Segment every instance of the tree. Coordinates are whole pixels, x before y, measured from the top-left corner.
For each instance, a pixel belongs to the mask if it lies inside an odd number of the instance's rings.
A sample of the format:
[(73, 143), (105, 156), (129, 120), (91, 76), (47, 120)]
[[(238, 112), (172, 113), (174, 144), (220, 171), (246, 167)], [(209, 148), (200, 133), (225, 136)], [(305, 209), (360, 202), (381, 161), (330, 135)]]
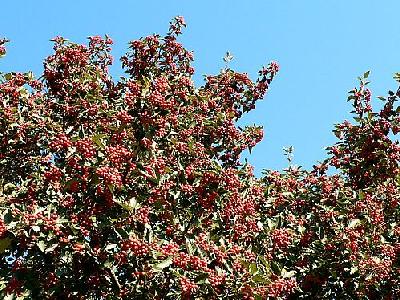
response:
[[(353, 101), (356, 125), (345, 123), (337, 125), (335, 132), (340, 141), (329, 149), (330, 157), (309, 171), (290, 165), (284, 172), (266, 171), (264, 178), (255, 178), (250, 165), (240, 163), (240, 154), (262, 140), (262, 127), (237, 128), (236, 121), (245, 113), (255, 108), (255, 102), (263, 98), (279, 68), (275, 61), (261, 69), (255, 83), (246, 75), (226, 68), (215, 76), (207, 76), (202, 87), (196, 88), (191, 78), (193, 56), (176, 41), (185, 23), (181, 16), (172, 21), (167, 36), (154, 35), (131, 42), (129, 52), (121, 60), (127, 76), (116, 82), (109, 75), (108, 68), (112, 63), (110, 38), (90, 37), (88, 46), (75, 44), (60, 37), (55, 38), (54, 54), (45, 60), (43, 77), (37, 81), (31, 73), (1, 73), (0, 86), (0, 189), (0, 293), (4, 298), (57, 299), (224, 299), (311, 298), (339, 299), (399, 297), (399, 203), (398, 180), (399, 144), (389, 138), (398, 131), (399, 110), (395, 104), (400, 92), (390, 92), (381, 111), (375, 114), (369, 104), (371, 93), (366, 87), (368, 74), (361, 78), (361, 85), (350, 93), (349, 99)], [(5, 40), (0, 40), (0, 56), (5, 56)], [(337, 168), (336, 174), (328, 176), (327, 167)]]

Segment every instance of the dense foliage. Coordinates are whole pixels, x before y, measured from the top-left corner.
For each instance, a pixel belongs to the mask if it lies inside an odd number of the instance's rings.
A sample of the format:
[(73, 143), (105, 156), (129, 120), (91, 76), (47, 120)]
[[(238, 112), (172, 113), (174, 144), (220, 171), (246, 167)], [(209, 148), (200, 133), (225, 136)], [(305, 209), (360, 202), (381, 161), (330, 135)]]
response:
[[(171, 24), (169, 33), (163, 37), (155, 35), (131, 42), (129, 52), (121, 60), (127, 76), (116, 82), (109, 75), (108, 68), (112, 63), (110, 38), (90, 37), (87, 46), (72, 43), (60, 37), (55, 38), (54, 54), (45, 59), (43, 76), (37, 81), (31, 73), (2, 73), (0, 80), (0, 294), (5, 299), (291, 299), (396, 299), (400, 297), (399, 144), (392, 137), (400, 130), (398, 100), (400, 91), (390, 92), (379, 112), (372, 111), (366, 73), (349, 96), (354, 108), (355, 125), (347, 121), (336, 126), (337, 143), (328, 149), (329, 158), (309, 171), (290, 165), (285, 171), (266, 171), (264, 178), (255, 178), (249, 165), (240, 163), (240, 154), (262, 139), (262, 127), (253, 126), (242, 129), (235, 125), (242, 114), (254, 109), (256, 101), (263, 98), (279, 68), (274, 61), (260, 70), (258, 79), (254, 82), (246, 75), (226, 68), (215, 76), (206, 76), (204, 86), (196, 88), (193, 83), (192, 53), (182, 47), (176, 40), (185, 24), (183, 18), (177, 16)], [(0, 57), (5, 55), (5, 40), (0, 40)]]

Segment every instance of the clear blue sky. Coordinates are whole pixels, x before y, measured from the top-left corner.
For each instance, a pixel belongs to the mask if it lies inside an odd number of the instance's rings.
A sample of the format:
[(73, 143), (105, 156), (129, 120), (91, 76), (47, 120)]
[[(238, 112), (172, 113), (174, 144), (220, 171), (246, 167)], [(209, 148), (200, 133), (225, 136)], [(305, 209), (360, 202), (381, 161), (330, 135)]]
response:
[[(34, 0), (8, 0), (1, 3), (0, 34), (12, 40), (7, 58), (0, 60), (0, 71), (33, 71), (37, 74), (41, 73), (43, 59), (51, 53), (52, 43), (48, 40), (59, 34), (75, 42), (84, 43), (87, 36), (109, 34), (115, 42), (113, 53), (117, 59), (125, 51), (128, 41), (153, 33), (165, 33), (171, 18), (177, 15), (184, 15), (188, 25), (181, 40), (186, 47), (195, 52), (196, 84), (202, 84), (202, 74), (216, 74), (223, 66), (222, 58), (227, 49), (236, 57), (230, 66), (239, 71), (248, 72), (253, 79), (261, 66), (271, 60), (279, 61), (281, 70), (265, 100), (258, 104), (256, 110), (247, 115), (241, 123), (264, 125), (265, 138), (254, 150), (249, 160), (256, 168), (258, 175), (263, 168), (281, 169), (287, 165), (282, 152), (282, 146), (294, 145), (295, 149), (294, 163), (308, 168), (325, 157), (324, 147), (334, 143), (333, 124), (349, 118), (350, 105), (346, 102), (347, 92), (357, 84), (357, 76), (370, 69), (374, 96), (383, 95), (389, 90), (396, 87), (392, 77), (393, 73), (400, 71), (400, 23), (398, 19), (400, 1), (342, 0), (265, 0), (249, 1), (237, 0), (167, 1), (163, 0), (141, 1), (70, 0), (66, 1)], [(116, 58), (116, 65), (112, 70), (113, 74), (120, 75), (119, 62)]]

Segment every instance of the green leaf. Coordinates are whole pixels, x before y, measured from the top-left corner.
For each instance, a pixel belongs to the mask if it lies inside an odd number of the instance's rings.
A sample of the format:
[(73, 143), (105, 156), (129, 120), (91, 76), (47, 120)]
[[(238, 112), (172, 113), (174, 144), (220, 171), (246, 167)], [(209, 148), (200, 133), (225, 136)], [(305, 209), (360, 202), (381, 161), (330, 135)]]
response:
[(269, 269), (270, 268), (270, 264), (268, 262), (265, 258), (264, 256), (260, 256), (258, 257), (261, 262), (265, 267)]
[(54, 244), (50, 247), (45, 249), (45, 253), (48, 253), (53, 251), (54, 249), (58, 247), (58, 244)]
[(13, 294), (8, 294), (4, 296), (4, 300), (13, 300), (15, 295), (14, 296), (14, 292)]
[(108, 251), (112, 250), (116, 248), (117, 244), (110, 244), (106, 246), (105, 249), (107, 251)]
[(45, 252), (46, 246), (44, 242), (45, 241), (40, 240), (37, 244), (37, 245), (42, 252)]
[(92, 137), (93, 142), (96, 143), (99, 148), (104, 149), (105, 147), (103, 143), (102, 144), (102, 139), (107, 135), (103, 134), (97, 134)]
[(193, 246), (188, 238), (186, 238), (186, 247), (189, 255), (192, 255), (194, 252)]
[(132, 198), (129, 200), (129, 204), (133, 209), (137, 208), (138, 204), (136, 198)]
[(33, 73), (33, 72), (30, 71), (25, 74), (28, 80), (30, 81), (35, 79), (35, 77)]
[(120, 228), (114, 228), (114, 230), (120, 237), (125, 239), (130, 237), (129, 236), (129, 235), (124, 229)]
[(386, 98), (382, 96), (378, 96), (377, 98), (382, 101), (386, 101)]
[(280, 275), (281, 273), (281, 268), (277, 262), (271, 261), (271, 269), (276, 275)]
[(257, 265), (255, 263), (251, 263), (249, 266), (249, 271), (251, 275), (255, 275), (258, 271)]
[(16, 185), (12, 183), (8, 183), (4, 185), (3, 190), (6, 191), (14, 189), (16, 186)]
[(33, 226), (31, 227), (33, 231), (38, 232), (40, 231), (40, 227), (35, 225), (36, 226)]
[(114, 202), (118, 204), (123, 208), (128, 211), (132, 211), (137, 208), (139, 207), (139, 206), (136, 199), (135, 198), (131, 198), (129, 201), (129, 204), (125, 202), (119, 202), (121, 201), (114, 200)]
[(267, 219), (267, 224), (269, 229), (272, 230), (276, 227), (275, 221), (274, 223), (271, 219)]
[(179, 198), (181, 192), (179, 191), (170, 191), (170, 193), (173, 197), (175, 201), (176, 200)]
[(206, 273), (202, 274), (201, 274), (195, 278), (194, 282), (197, 284), (204, 284), (207, 278), (208, 278), (208, 274)]
[(267, 279), (263, 276), (259, 274), (258, 274), (254, 276), (253, 275), (252, 280), (256, 283), (269, 283), (269, 280)]
[(5, 238), (0, 240), (0, 254), (5, 252), (5, 251), (11, 244), (12, 240), (9, 238)]
[(13, 76), (12, 73), (6, 73), (4, 76), (5, 79), (7, 80), (11, 80), (12, 76)]
[(7, 209), (7, 213), (4, 216), (4, 222), (7, 224), (11, 223), (13, 219), (13, 218), (10, 208), (8, 211)]
[(351, 220), (348, 226), (349, 228), (353, 228), (360, 224), (361, 222), (362, 221), (358, 219), (354, 219), (352, 220)]
[(161, 262), (155, 265), (154, 266), (155, 272), (160, 271), (170, 266), (172, 263), (173, 262), (172, 257), (168, 257), (168, 258)]
[(358, 267), (352, 267), (350, 271), (351, 276), (352, 275), (354, 274), (358, 271)]
[(283, 268), (281, 272), (281, 276), (284, 278), (288, 278), (293, 277), (296, 273), (296, 271), (289, 271), (291, 272), (285, 271), (287, 270)]
[(306, 228), (304, 226), (300, 225), (298, 227), (299, 234), (300, 232), (301, 234), (305, 232), (306, 230)]

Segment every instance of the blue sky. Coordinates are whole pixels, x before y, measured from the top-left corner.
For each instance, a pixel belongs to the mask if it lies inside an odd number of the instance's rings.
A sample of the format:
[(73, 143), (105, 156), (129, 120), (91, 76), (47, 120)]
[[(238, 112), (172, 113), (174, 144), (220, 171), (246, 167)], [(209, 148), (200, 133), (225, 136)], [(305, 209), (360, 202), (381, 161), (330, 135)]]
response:
[[(128, 41), (153, 33), (166, 33), (169, 21), (176, 15), (183, 15), (188, 25), (181, 40), (187, 48), (193, 50), (195, 55), (196, 83), (200, 86), (203, 74), (215, 74), (224, 66), (222, 58), (228, 49), (235, 57), (230, 65), (235, 70), (248, 73), (254, 79), (259, 68), (271, 60), (279, 61), (281, 70), (264, 101), (258, 103), (257, 108), (242, 120), (241, 124), (258, 124), (264, 126), (265, 138), (253, 151), (247, 160), (256, 167), (257, 175), (264, 169), (283, 169), (287, 164), (282, 151), (283, 146), (293, 145), (295, 149), (294, 163), (308, 168), (325, 157), (324, 147), (336, 142), (332, 132), (333, 125), (349, 117), (350, 106), (346, 101), (347, 92), (357, 84), (357, 77), (371, 69), (371, 86), (374, 96), (385, 95), (388, 89), (396, 88), (392, 73), (400, 71), (400, 23), (398, 19), (400, 1), (342, 0), (278, 0), (274, 1), (262, 0), (247, 1), (231, 0), (173, 1), (158, 0), (146, 1), (96, 0), (42, 1), (14, 0), (1, 2), (0, 35), (12, 39), (7, 57), (0, 61), (0, 71), (33, 71), (37, 74), (41, 73), (43, 59), (51, 53), (52, 43), (48, 41), (58, 34), (75, 42), (84, 43), (87, 36), (109, 34), (115, 42), (113, 53), (116, 59), (125, 52)], [(115, 76), (120, 76), (119, 62), (118, 58), (112, 71)]]

